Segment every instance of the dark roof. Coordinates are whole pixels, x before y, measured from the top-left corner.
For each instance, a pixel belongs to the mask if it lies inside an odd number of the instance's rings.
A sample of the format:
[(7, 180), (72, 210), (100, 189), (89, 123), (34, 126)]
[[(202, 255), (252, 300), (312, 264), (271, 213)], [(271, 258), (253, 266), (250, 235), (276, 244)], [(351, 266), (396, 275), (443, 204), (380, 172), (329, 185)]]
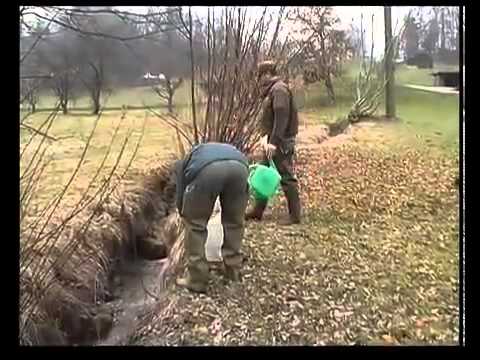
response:
[(455, 70), (457, 71), (444, 71), (433, 73), (431, 74), (434, 76), (451, 75), (456, 74), (454, 75), (459, 75), (459, 70)]

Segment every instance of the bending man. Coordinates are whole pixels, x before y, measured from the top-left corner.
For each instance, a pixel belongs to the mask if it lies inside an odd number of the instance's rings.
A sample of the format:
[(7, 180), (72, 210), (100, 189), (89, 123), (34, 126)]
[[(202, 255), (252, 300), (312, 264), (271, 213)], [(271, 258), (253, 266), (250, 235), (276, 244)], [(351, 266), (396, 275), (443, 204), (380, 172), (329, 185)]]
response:
[(224, 233), (224, 239), (222, 249), (222, 255), (226, 270), (225, 274), (228, 279), (236, 281), (240, 280), (240, 268), (242, 263), (241, 246), (244, 233), (244, 215), (248, 200), (248, 159), (232, 145), (217, 143), (206, 143), (195, 146), (185, 159), (178, 161), (176, 165), (177, 183), (177, 206), (186, 228), (185, 248), (188, 259), (188, 274), (186, 278), (177, 279), (177, 284), (196, 292), (206, 292), (209, 276), (209, 269), (205, 253), (205, 245), (207, 238), (207, 224), (213, 211), (215, 201), (219, 196), (222, 210), (222, 222)]

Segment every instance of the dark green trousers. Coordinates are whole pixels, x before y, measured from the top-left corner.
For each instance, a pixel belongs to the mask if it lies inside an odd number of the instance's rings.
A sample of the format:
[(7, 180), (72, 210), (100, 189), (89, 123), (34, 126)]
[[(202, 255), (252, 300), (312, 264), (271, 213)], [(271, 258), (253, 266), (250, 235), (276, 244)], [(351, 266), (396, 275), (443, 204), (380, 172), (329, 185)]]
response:
[[(281, 185), (284, 192), (286, 192), (292, 188), (298, 191), (298, 182), (294, 174), (293, 167), (293, 161), (295, 152), (293, 148), (288, 153), (284, 153), (279, 150), (278, 149), (273, 157), (273, 161), (277, 169), (281, 176)], [(261, 164), (268, 166), (269, 165), (269, 161), (265, 156)]]
[(244, 215), (248, 200), (248, 169), (240, 162), (228, 160), (214, 162), (206, 166), (186, 188), (184, 193), (182, 214), (186, 230), (185, 248), (188, 259), (188, 268), (190, 279), (193, 283), (204, 283), (208, 282), (209, 269), (205, 253), (205, 245), (207, 238), (207, 225), (213, 210), (216, 199), (220, 197), (222, 212), (222, 222), (224, 233), (224, 239), (222, 249), (222, 256), (226, 267), (239, 268), (242, 263), (241, 246), (244, 233)]
[[(293, 164), (295, 152), (294, 146), (292, 146), (286, 154), (278, 149), (273, 157), (273, 161), (277, 169), (281, 176), (281, 185), (288, 203), (288, 208), (291, 220), (299, 221), (301, 216), (301, 207), (298, 186), (298, 181), (294, 173)], [(261, 201), (257, 200), (255, 204), (255, 208), (257, 212), (257, 216), (261, 216), (267, 205), (267, 201)], [(268, 166), (269, 162), (266, 156), (261, 163)]]

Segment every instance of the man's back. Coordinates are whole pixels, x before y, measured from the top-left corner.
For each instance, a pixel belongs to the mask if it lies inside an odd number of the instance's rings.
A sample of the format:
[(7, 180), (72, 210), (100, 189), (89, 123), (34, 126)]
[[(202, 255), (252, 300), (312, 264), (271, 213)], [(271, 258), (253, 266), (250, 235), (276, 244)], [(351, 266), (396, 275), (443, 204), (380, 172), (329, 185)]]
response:
[(207, 165), (213, 162), (223, 160), (235, 160), (248, 165), (248, 159), (240, 151), (230, 144), (218, 143), (211, 142), (198, 145), (192, 149), (190, 156), (186, 160), (184, 171), (185, 180), (187, 184)]
[(292, 93), (287, 84), (284, 81), (280, 80), (273, 85), (272, 90), (276, 92), (281, 92), (285, 93), (289, 101), (288, 105), (289, 111), (289, 120), (285, 132), (286, 137), (295, 137), (298, 133), (298, 128), (299, 124), (298, 117), (298, 112), (294, 97)]
[(295, 102), (291, 93), (288, 87), (283, 81), (278, 78), (271, 79), (273, 83), (269, 88), (263, 105), (262, 122), (263, 131), (268, 134), (272, 143), (283, 148), (287, 140), (295, 137), (298, 133), (298, 114)]

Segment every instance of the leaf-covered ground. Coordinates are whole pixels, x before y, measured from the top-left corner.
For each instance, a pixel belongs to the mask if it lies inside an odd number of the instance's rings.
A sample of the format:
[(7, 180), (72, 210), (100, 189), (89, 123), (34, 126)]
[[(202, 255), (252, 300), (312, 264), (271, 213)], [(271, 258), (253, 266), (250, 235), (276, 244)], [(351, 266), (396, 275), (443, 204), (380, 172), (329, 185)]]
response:
[(207, 295), (196, 295), (172, 285), (157, 310), (132, 339), (132, 343), (150, 345), (294, 345), (349, 344), (453, 344), (458, 341), (459, 310), (458, 305), (458, 192), (454, 182), (459, 169), (457, 163), (449, 156), (405, 148), (393, 151), (386, 148), (369, 147), (350, 141), (337, 146), (305, 147), (299, 151), (297, 166), (305, 211), (304, 223), (290, 228), (276, 225), (276, 218), (284, 213), (285, 204), (280, 196), (275, 203), (272, 212), (263, 223), (249, 223), (244, 242), (245, 262), (242, 282), (224, 285), (220, 271), (212, 270), (212, 281)]

